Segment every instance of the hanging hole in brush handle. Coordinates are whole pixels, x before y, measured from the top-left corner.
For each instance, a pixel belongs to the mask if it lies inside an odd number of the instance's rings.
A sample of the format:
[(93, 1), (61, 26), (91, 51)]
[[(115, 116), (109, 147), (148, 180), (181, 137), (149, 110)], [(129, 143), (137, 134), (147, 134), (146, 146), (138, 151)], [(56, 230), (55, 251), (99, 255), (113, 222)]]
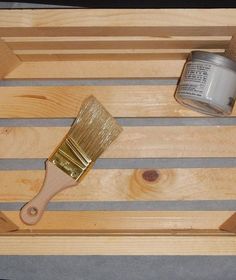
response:
[(32, 225), (36, 224), (41, 218), (50, 200), (59, 192), (69, 187), (76, 185), (76, 181), (71, 177), (65, 173), (51, 162), (47, 160), (46, 165), (46, 173), (43, 185), (41, 189), (37, 195), (33, 199), (23, 206), (20, 212), (21, 219), (25, 224)]

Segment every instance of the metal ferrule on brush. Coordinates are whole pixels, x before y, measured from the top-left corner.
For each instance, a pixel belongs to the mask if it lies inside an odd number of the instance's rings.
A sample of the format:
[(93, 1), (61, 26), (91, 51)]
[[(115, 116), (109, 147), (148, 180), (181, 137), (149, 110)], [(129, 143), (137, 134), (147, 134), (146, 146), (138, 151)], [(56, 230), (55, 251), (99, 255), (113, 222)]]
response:
[(89, 157), (84, 151), (76, 142), (71, 136), (67, 136), (62, 142), (59, 146), (57, 150), (49, 157), (49, 161), (51, 162), (63, 171), (70, 176), (76, 181), (78, 181), (83, 174), (84, 174), (92, 167), (93, 163), (91, 159)]

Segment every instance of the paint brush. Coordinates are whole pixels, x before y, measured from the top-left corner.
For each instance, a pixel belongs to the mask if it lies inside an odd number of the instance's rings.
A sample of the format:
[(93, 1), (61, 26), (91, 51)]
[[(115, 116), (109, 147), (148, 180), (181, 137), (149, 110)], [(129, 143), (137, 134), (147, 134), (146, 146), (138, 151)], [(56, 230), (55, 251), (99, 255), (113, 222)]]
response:
[(23, 222), (30, 225), (34, 225), (40, 220), (49, 201), (59, 192), (69, 187), (77, 185), (78, 183), (92, 167), (97, 159), (118, 136), (122, 130), (121, 126), (116, 121), (92, 95), (83, 102), (76, 120), (67, 134), (46, 162), (46, 172), (43, 186), (39, 192), (31, 201), (24, 205), (20, 212), (20, 216)]

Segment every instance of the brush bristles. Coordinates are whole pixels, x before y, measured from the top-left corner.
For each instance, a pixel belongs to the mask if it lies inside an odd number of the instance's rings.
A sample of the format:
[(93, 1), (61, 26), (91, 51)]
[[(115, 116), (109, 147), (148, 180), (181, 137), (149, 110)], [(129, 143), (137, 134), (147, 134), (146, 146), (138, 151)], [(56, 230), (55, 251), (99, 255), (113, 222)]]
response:
[(72, 137), (76, 142), (94, 162), (107, 148), (117, 137), (121, 133), (122, 129), (120, 125), (116, 121), (96, 99), (92, 96), (84, 101), (82, 105), (77, 118), (71, 129), (68, 134), (68, 136)]

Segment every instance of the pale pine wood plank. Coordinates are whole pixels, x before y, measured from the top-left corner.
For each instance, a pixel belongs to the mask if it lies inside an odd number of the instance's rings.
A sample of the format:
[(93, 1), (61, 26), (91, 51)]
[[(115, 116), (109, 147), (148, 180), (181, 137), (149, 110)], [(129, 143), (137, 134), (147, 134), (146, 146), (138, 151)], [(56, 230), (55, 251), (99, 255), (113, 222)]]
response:
[[(174, 98), (175, 86), (170, 85), (164, 86), (156, 86), (50, 86), (4, 87), (0, 87), (0, 117), (5, 118), (53, 118), (76, 117), (77, 114), (83, 100), (90, 95), (94, 95), (108, 110), (114, 117), (155, 117), (202, 116), (178, 104)], [(236, 114), (234, 109), (233, 115)]]
[(181, 26), (223, 26), (227, 24), (235, 25), (235, 9), (155, 9), (91, 9), (77, 10), (71, 9), (49, 10), (11, 10), (1, 11), (0, 16), (0, 26), (5, 27), (33, 27), (54, 27), (95, 26), (145, 26), (149, 27), (154, 26)]
[[(144, 86), (138, 86), (30, 86), (0, 87), (0, 117), (5, 118), (53, 118), (76, 117), (77, 114), (83, 100), (90, 95), (94, 95), (108, 110), (114, 117), (194, 117), (203, 116), (202, 114), (192, 111), (178, 104), (174, 98), (176, 86), (170, 85)], [(232, 116), (236, 116), (236, 108), (232, 111)]]
[(5, 76), (6, 79), (57, 79), (64, 78), (62, 79), (83, 78), (155, 78), (159, 77), (166, 78), (179, 77), (183, 68), (185, 60), (164, 60), (132, 61), (126, 60), (128, 61), (52, 61), (30, 62), (23, 62), (12, 72)]
[(3, 255), (219, 255), (227, 255), (231, 256), (236, 255), (236, 236), (40, 236), (0, 236), (0, 254)]
[[(236, 175), (235, 168), (189, 168), (179, 169), (139, 169), (135, 170), (131, 169), (111, 169), (91, 170), (83, 180), (75, 187), (65, 190), (54, 197), (53, 201), (149, 201), (173, 201), (212, 200), (229, 200), (236, 199), (236, 186), (235, 188)], [(41, 187), (43, 182), (45, 171), (41, 170), (25, 171), (0, 171), (0, 180), (1, 184), (0, 193), (0, 202), (18, 202), (27, 201), (34, 197)]]
[(187, 36), (189, 37), (183, 36), (146, 36), (128, 36), (130, 37), (124, 36), (102, 36), (99, 35), (95, 36), (78, 36), (72, 37), (74, 36), (45, 37), (47, 36), (39, 37), (1, 37), (7, 43), (12, 43), (19, 42), (23, 43), (34, 42), (61, 42), (68, 41), (66, 42), (91, 41), (123, 41), (127, 40), (132, 41), (171, 41), (169, 42), (176, 41), (186, 41), (186, 40), (190, 41), (199, 42), (204, 42), (208, 41), (210, 43), (217, 41), (228, 43), (232, 37), (230, 36)]
[[(189, 52), (159, 53), (140, 53), (142, 52), (130, 53), (91, 53), (80, 54), (74, 53), (64, 54), (64, 51), (51, 54), (48, 50), (45, 54), (40, 51), (40, 54), (34, 54), (27, 52), (27, 53), (20, 51), (16, 51), (17, 56), (19, 57), (21, 61), (29, 62), (30, 61), (73, 61), (77, 60), (81, 61), (85, 61), (116, 60), (171, 60), (175, 59), (178, 60), (186, 59), (189, 53)], [(220, 53), (223, 51), (219, 50), (218, 53)]]
[[(0, 36), (65, 36), (65, 34), (69, 36), (97, 36), (97, 34), (105, 36), (112, 35), (125, 36), (132, 35), (139, 36), (156, 35), (160, 36), (175, 35), (212, 35), (232, 35), (235, 31), (235, 9), (162, 9), (158, 10), (154, 9), (112, 9), (108, 10), (104, 9), (95, 10), (91, 9), (87, 10), (43, 10), (1, 11), (0, 16)], [(57, 30), (55, 27), (61, 27)]]
[[(187, 58), (192, 49), (149, 49), (139, 50), (134, 49), (130, 50), (69, 50), (29, 50), (23, 51), (21, 50), (13, 52), (23, 61), (58, 61), (65, 60), (63, 61), (74, 60), (81, 60), (87, 61), (92, 60), (94, 61), (99, 60), (127, 60), (125, 61), (134, 60), (182, 60)], [(218, 53), (221, 53), (225, 51), (224, 49), (207, 49), (207, 51)], [(200, 50), (206, 51), (206, 49), (197, 49)]]
[(7, 74), (17, 67), (21, 62), (19, 58), (15, 55), (6, 43), (0, 38), (0, 79), (3, 79), (5, 76)]
[[(100, 57), (107, 55), (117, 55), (121, 56), (130, 55), (131, 57), (131, 58), (130, 58), (126, 60), (131, 60), (132, 57), (132, 55), (154, 55), (164, 56), (171, 55), (181, 55), (185, 54), (186, 55), (190, 53), (193, 49), (186, 48), (186, 49), (182, 48), (180, 49), (121, 49), (123, 50), (117, 49), (87, 49), (89, 50), (83, 49), (68, 49), (46, 50), (15, 50), (14, 52), (17, 56), (38, 55), (55, 55), (64, 55), (65, 57), (69, 55), (84, 55), (85, 57), (89, 55), (91, 56), (93, 55), (97, 55), (97, 57), (102, 56)], [(217, 53), (221, 53), (225, 51), (225, 49), (219, 49), (213, 48), (215, 49), (210, 49), (198, 48), (197, 50), (214, 52)], [(114, 57), (113, 61), (117, 60)]]
[(22, 231), (29, 230), (33, 233), (42, 231), (47, 232), (54, 231), (69, 232), (73, 231), (79, 233), (123, 233), (136, 233), (157, 234), (162, 232), (167, 233), (171, 230), (176, 232), (180, 232), (188, 234), (200, 232), (199, 230), (209, 231), (209, 234), (215, 230), (217, 231), (220, 225), (234, 213), (231, 211), (46, 211), (42, 219), (35, 225), (33, 227), (26, 225), (20, 220), (18, 211), (3, 211), (4, 215), (9, 219)]
[[(174, 126), (151, 126), (147, 127), (124, 127), (124, 130), (115, 142), (105, 152), (102, 157), (105, 158), (169, 158), (198, 157), (236, 157), (236, 150), (234, 140), (236, 136), (236, 127), (230, 126)], [(67, 132), (69, 128), (61, 127), (2, 127), (0, 130), (0, 158), (47, 158), (52, 152)]]

